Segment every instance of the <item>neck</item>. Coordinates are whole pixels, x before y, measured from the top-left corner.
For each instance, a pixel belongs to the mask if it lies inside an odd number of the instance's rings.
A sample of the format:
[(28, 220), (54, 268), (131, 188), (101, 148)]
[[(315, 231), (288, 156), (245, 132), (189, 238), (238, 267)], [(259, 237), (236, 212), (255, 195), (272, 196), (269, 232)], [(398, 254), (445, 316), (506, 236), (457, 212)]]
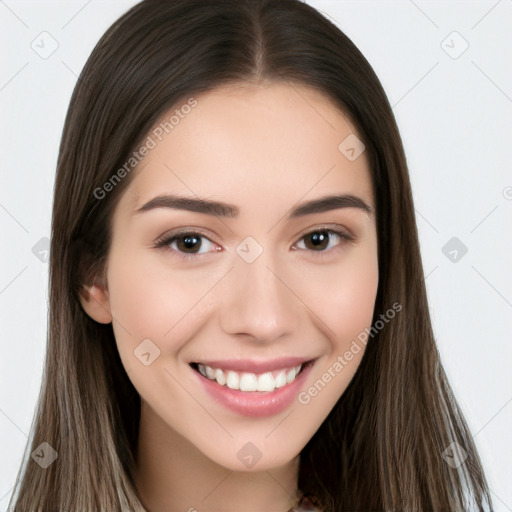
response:
[(216, 463), (207, 457), (186, 439), (168, 426), (142, 401), (136, 461), (136, 485), (147, 512), (181, 511), (186, 512), (250, 512), (286, 512), (296, 503), (299, 460), (298, 456), (285, 465), (265, 471), (234, 472)]

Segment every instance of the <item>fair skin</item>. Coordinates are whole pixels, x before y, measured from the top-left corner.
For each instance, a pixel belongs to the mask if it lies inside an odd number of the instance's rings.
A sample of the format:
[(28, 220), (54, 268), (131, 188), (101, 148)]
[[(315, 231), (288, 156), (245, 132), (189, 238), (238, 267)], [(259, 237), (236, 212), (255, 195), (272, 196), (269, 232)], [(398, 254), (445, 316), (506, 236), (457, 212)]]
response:
[[(328, 415), (352, 378), (365, 351), (361, 350), (306, 404), (295, 398), (285, 409), (262, 417), (249, 417), (227, 408), (204, 391), (203, 378), (189, 363), (214, 360), (241, 359), (263, 362), (280, 357), (297, 356), (313, 363), (297, 391), (308, 391), (349, 348), (353, 340), (371, 324), (378, 283), (377, 238), (375, 216), (358, 207), (341, 207), (289, 218), (289, 213), (303, 203), (329, 195), (352, 194), (374, 209), (370, 172), (365, 152), (352, 162), (337, 149), (341, 141), (356, 131), (351, 122), (324, 95), (303, 85), (278, 82), (222, 88), (196, 96), (198, 105), (144, 158), (118, 203), (112, 221), (112, 238), (105, 274), (88, 288), (81, 305), (95, 321), (112, 324), (121, 360), (142, 401), (137, 456), (137, 486), (148, 511), (251, 512), (285, 512), (292, 504), (297, 488), (299, 454)], [(165, 194), (213, 200), (237, 206), (239, 214), (230, 217), (163, 207), (135, 212), (154, 197)], [(183, 244), (184, 236), (156, 249), (155, 241), (179, 228), (201, 235), (193, 250)], [(133, 352), (147, 338), (161, 353), (150, 365), (142, 364)], [(249, 264), (236, 249), (248, 235), (264, 250)], [(238, 455), (251, 442), (261, 456), (250, 468)], [(311, 241), (310, 232), (323, 233), (325, 242), (317, 247)], [(352, 236), (350, 241), (328, 231), (337, 229)]]

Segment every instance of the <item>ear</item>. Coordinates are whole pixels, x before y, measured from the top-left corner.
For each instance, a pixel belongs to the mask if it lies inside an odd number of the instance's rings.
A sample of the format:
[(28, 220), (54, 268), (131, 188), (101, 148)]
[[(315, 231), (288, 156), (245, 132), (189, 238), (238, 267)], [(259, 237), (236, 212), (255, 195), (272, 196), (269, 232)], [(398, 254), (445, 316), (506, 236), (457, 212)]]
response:
[(94, 280), (92, 285), (83, 285), (80, 296), (80, 300), (82, 307), (89, 317), (90, 317), (97, 322), (104, 324), (112, 323), (112, 317), (106, 281), (105, 277), (98, 277)]

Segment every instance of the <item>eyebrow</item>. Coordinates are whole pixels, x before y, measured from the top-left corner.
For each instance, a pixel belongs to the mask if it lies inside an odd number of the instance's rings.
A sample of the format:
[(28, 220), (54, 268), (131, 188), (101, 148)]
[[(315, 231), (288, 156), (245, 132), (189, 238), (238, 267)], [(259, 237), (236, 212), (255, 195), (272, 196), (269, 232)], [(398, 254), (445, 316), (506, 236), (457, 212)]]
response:
[[(134, 213), (136, 214), (149, 211), (160, 208), (178, 209), (210, 215), (228, 218), (237, 218), (241, 210), (235, 205), (196, 197), (192, 198), (173, 195), (161, 195), (152, 199), (139, 208)], [(374, 213), (372, 206), (367, 203), (362, 199), (354, 195), (348, 194), (341, 194), (337, 195), (330, 195), (305, 202), (292, 209), (288, 216), (288, 219), (344, 208), (355, 208), (364, 211), (371, 217)]]

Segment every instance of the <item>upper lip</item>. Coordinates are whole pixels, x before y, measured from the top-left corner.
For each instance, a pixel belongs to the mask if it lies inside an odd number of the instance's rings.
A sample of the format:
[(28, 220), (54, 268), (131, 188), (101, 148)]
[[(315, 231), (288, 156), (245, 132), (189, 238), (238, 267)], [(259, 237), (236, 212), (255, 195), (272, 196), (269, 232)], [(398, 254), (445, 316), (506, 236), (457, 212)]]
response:
[(225, 370), (239, 371), (251, 373), (263, 373), (281, 369), (294, 367), (303, 364), (312, 360), (312, 358), (296, 357), (281, 357), (276, 359), (266, 360), (243, 359), (215, 360), (207, 360), (195, 361), (195, 363), (209, 366), (215, 368)]

